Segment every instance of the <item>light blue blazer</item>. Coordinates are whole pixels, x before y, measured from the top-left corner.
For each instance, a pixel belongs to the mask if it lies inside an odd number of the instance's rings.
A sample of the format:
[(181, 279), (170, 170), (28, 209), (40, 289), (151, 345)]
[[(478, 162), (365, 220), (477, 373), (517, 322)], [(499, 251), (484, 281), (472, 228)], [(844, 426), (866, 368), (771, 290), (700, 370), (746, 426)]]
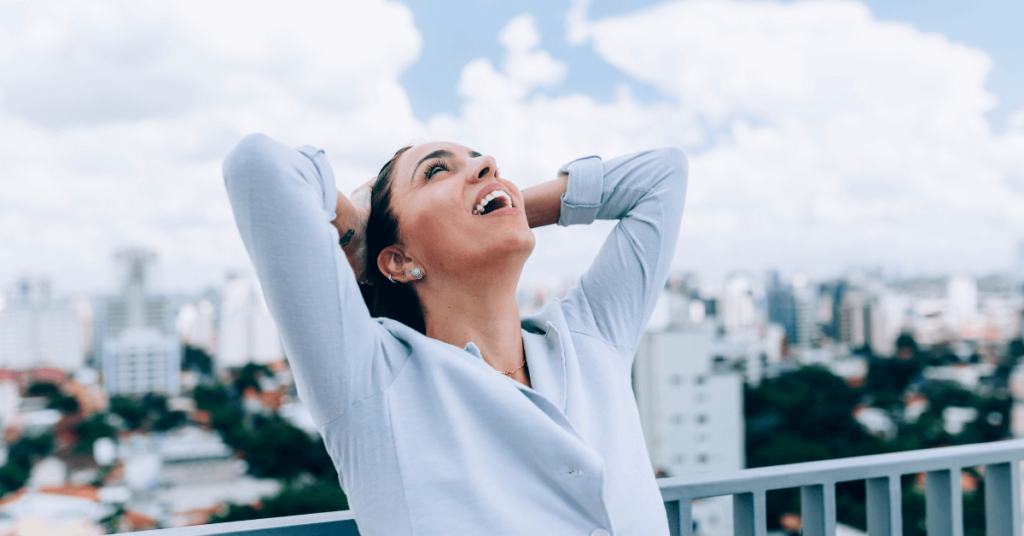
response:
[(619, 220), (590, 268), (564, 300), (553, 300), (521, 322), (532, 389), (508, 378), (486, 364), (473, 342), (461, 348), (427, 337), (394, 320), (370, 317), (333, 225), (337, 193), (333, 172), (322, 150), (309, 147), (292, 149), (261, 134), (243, 138), (224, 163), (224, 178), (237, 225), (281, 335), (301, 399), (308, 405), (337, 469), (362, 535), (591, 535), (652, 536), (668, 534), (666, 515), (644, 442), (631, 383), (631, 367), (636, 346), (667, 277), (684, 206), (688, 169), (684, 154), (674, 147), (637, 153), (605, 161), (593, 155), (566, 164), (570, 182), (562, 202), (559, 225), (590, 224), (595, 218)]

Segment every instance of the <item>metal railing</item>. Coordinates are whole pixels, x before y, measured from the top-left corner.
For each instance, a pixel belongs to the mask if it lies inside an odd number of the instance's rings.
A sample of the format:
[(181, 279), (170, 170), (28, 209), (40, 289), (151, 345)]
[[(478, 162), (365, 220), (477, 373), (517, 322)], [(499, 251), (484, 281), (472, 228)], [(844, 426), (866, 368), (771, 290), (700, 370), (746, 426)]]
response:
[(692, 500), (727, 495), (733, 495), (733, 523), (735, 536), (766, 536), (766, 491), (800, 487), (803, 536), (834, 536), (836, 528), (835, 485), (840, 482), (865, 481), (866, 488), (867, 526), (869, 536), (902, 536), (901, 475), (926, 473), (926, 528), (928, 536), (963, 536), (963, 504), (960, 473), (966, 467), (983, 466), (987, 536), (1022, 536), (1020, 462), (1024, 457), (1024, 440), (997, 442), (759, 468), (733, 472), (660, 479), (659, 483), (665, 503), (672, 535), (692, 536)]
[[(1024, 456), (1024, 439), (769, 467), (730, 472), (659, 479), (672, 536), (693, 536), (692, 500), (733, 495), (734, 536), (767, 536), (766, 493), (772, 490), (800, 488), (803, 536), (835, 536), (836, 524), (835, 485), (840, 482), (865, 481), (868, 536), (902, 536), (902, 504), (901, 475), (926, 473), (926, 526), (928, 536), (963, 536), (963, 505), (960, 474), (965, 467), (984, 466), (984, 490), (987, 536), (1022, 536), (1020, 463)], [(359, 532), (349, 511), (210, 525), (148, 532), (154, 536), (290, 536), (307, 535), (358, 536)]]

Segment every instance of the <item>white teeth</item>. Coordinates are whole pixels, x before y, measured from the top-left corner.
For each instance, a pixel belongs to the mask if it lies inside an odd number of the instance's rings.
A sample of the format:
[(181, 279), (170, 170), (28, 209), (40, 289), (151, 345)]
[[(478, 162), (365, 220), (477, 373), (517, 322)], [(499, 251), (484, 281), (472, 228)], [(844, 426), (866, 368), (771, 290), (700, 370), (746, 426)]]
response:
[(499, 196), (503, 197), (508, 201), (508, 205), (514, 207), (513, 201), (509, 194), (501, 190), (494, 190), (484, 197), (477, 206), (473, 210), (473, 215), (482, 215), (484, 211), (485, 206), (494, 199)]

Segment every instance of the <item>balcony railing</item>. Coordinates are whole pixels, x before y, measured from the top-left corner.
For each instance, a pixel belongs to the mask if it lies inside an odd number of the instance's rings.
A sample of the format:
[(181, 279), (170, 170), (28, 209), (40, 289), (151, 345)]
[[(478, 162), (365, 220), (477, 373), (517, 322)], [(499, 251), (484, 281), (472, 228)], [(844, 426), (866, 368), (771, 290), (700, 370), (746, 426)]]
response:
[[(928, 536), (963, 536), (963, 505), (960, 474), (965, 467), (984, 466), (984, 492), (987, 536), (1022, 536), (1020, 463), (1024, 456), (1024, 440), (1007, 441), (751, 469), (740, 471), (658, 479), (669, 520), (670, 531), (673, 536), (693, 536), (692, 501), (698, 499), (731, 495), (733, 499), (733, 521), (735, 536), (766, 536), (766, 492), (797, 487), (801, 490), (803, 536), (834, 536), (836, 528), (835, 485), (841, 482), (864, 481), (866, 486), (867, 527), (869, 536), (902, 536), (901, 475), (926, 473), (926, 527)], [(199, 536), (204, 535), (265, 536), (321, 535), (358, 536), (358, 530), (350, 512), (338, 512), (164, 530), (147, 533), (156, 536)]]

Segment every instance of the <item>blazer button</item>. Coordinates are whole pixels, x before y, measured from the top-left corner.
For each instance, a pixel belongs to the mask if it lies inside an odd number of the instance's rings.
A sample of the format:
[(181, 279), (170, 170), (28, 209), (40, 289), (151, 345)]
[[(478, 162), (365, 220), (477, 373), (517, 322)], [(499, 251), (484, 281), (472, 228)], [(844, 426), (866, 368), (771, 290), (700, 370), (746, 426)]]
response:
[(591, 534), (591, 536), (610, 536), (608, 532), (606, 530), (602, 529), (595, 529)]

